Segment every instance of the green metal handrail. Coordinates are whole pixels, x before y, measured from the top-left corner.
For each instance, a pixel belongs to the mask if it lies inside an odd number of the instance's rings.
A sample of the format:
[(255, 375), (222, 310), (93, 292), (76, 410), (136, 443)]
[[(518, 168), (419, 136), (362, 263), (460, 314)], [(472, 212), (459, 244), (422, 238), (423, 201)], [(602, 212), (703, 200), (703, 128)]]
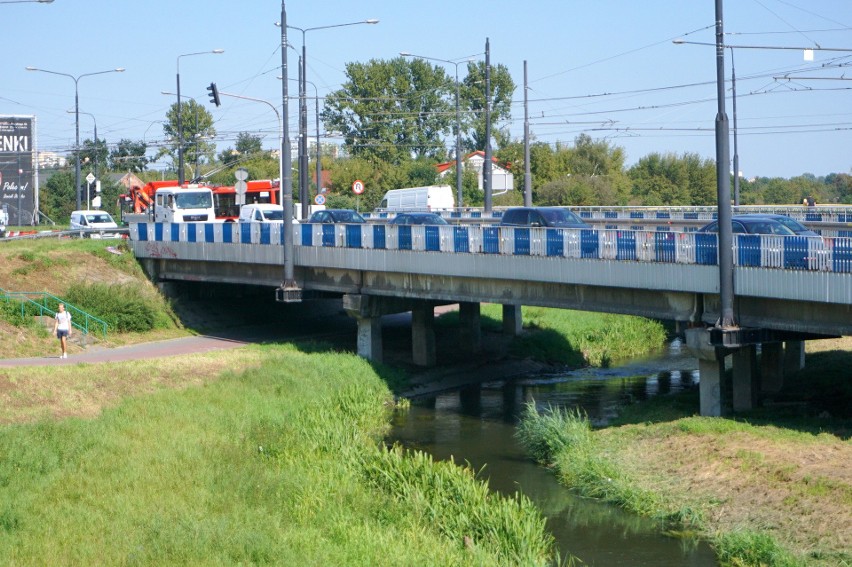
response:
[[(72, 325), (83, 333), (88, 335), (91, 327), (100, 326), (102, 338), (106, 339), (108, 324), (104, 321), (91, 315), (61, 299), (47, 292), (12, 292), (0, 288), (0, 298), (8, 302), (13, 299), (20, 302), (22, 318), (26, 316), (26, 306), (30, 305), (38, 309), (39, 316), (43, 316), (47, 313), (54, 318), (56, 314), (56, 310), (49, 307), (51, 305), (57, 308), (59, 303), (65, 304), (67, 312), (71, 313)], [(78, 321), (82, 320), (82, 324), (74, 321)]]

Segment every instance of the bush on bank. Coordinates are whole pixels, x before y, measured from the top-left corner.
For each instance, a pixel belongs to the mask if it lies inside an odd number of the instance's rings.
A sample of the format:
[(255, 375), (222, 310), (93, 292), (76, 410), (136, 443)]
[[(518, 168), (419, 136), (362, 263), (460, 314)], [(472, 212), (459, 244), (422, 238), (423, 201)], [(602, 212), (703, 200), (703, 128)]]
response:
[[(257, 366), (243, 372), (227, 374), (203, 386), (132, 397), (93, 420), (73, 419), (0, 427), (0, 564), (199, 564), (480, 565), (550, 564), (550, 542), (539, 514), (526, 502), (488, 494), (474, 476), (451, 465), (380, 448), (387, 425), (390, 392), (368, 362), (353, 355), (299, 352), (292, 347), (256, 346)], [(99, 371), (121, 377), (123, 363), (99, 366)], [(155, 373), (161, 361), (146, 361), (146, 374)], [(81, 365), (80, 373), (91, 373), (92, 366)]]

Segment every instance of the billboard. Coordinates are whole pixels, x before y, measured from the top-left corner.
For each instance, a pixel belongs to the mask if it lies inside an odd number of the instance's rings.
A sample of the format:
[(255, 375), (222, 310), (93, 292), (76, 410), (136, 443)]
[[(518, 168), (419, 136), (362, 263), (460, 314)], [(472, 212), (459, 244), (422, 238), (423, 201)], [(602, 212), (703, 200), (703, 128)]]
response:
[(36, 221), (36, 211), (38, 206), (37, 183), (37, 170), (35, 157), (35, 116), (0, 116), (0, 209), (8, 213), (8, 225), (33, 225)]

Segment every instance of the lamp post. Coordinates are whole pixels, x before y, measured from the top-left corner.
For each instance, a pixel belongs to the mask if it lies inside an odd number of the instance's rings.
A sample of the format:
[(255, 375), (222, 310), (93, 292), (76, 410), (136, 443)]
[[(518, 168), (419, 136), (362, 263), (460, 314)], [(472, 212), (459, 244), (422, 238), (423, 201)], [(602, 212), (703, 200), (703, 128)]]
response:
[(42, 69), (33, 67), (25, 67), (29, 71), (37, 71), (71, 78), (74, 82), (75, 86), (75, 128), (76, 132), (75, 141), (75, 181), (76, 201), (77, 209), (81, 209), (80, 178), (80, 162), (79, 125), (79, 102), (78, 89), (79, 80), (84, 77), (116, 72), (123, 72), (126, 70), (120, 67), (113, 69), (91, 73), (87, 73), (75, 76), (70, 74)]
[[(299, 193), (302, 210), (302, 216), (306, 218), (309, 210), (307, 176), (307, 118), (306, 95), (306, 32), (364, 24), (379, 24), (379, 19), (370, 19), (354, 22), (305, 28), (288, 25), (284, 22), (283, 15), (280, 25), (302, 32), (302, 51), (300, 65), (300, 86), (299, 90), (300, 106), (300, 114), (299, 129), (300, 133), (299, 154)], [(282, 49), (286, 48), (283, 43)]]
[(180, 83), (180, 61), (181, 57), (209, 54), (219, 54), (224, 53), (224, 49), (215, 49), (208, 51), (196, 52), (178, 55), (176, 59), (177, 65), (176, 81), (177, 85), (177, 115), (178, 137), (178, 184), (181, 185), (185, 182), (184, 171), (184, 144), (182, 128), (181, 106)]
[(455, 133), (456, 143), (455, 147), (456, 161), (456, 178), (457, 200), (457, 207), (463, 207), (462, 174), (461, 141), (460, 138), (460, 86), (458, 76), (458, 65), (462, 63), (468, 63), (472, 60), (469, 58), (459, 62), (413, 54), (406, 52), (399, 52), (402, 57), (413, 57), (421, 59), (437, 61), (453, 65), (455, 68), (455, 110), (456, 116)]
[(292, 224), (293, 216), (291, 157), (289, 132), (288, 76), (287, 43), (286, 2), (282, 0), (280, 25), (281, 33), (281, 68), (282, 82), (281, 143), (280, 188), (283, 196), (282, 205), (284, 210), (283, 229), (285, 236), (283, 246), (284, 275), (282, 284), (276, 291), (276, 300), (282, 302), (301, 302), (301, 289), (296, 282), (294, 272), (294, 239), (295, 235)]
[(731, 48), (732, 74), (732, 99), (733, 121), (733, 150), (734, 188), (734, 206), (739, 208), (740, 202), (740, 190), (739, 167), (739, 162), (737, 138), (737, 116), (736, 93), (736, 77), (734, 61), (734, 52)]
[(491, 214), (492, 208), (492, 198), (493, 194), (492, 181), (492, 158), (491, 135), (491, 124), (490, 91), (491, 87), (490, 78), (490, 40), (486, 37), (485, 53), (485, 142), (483, 172), (484, 194), (484, 211)]
[[(84, 114), (89, 116), (93, 119), (94, 127), (93, 135), (94, 137), (94, 175), (97, 179), (98, 175), (98, 145), (97, 126), (96, 119), (94, 115), (90, 113), (82, 111), (79, 111), (79, 114)], [(87, 185), (87, 209), (91, 208), (90, 204), (91, 200), (90, 189), (88, 182)], [(70, 113), (73, 111), (68, 111), (66, 112)]]

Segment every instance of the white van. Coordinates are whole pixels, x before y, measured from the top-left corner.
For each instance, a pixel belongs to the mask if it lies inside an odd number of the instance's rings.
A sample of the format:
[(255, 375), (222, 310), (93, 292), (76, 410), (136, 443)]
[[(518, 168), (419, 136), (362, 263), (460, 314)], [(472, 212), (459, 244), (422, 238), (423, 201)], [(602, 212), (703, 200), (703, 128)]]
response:
[(415, 210), (432, 211), (451, 210), (455, 207), (453, 189), (448, 185), (429, 186), (408, 188), (391, 190), (386, 193), (379, 207), (381, 209), (392, 211), (399, 210)]
[(201, 187), (194, 184), (187, 187), (170, 187), (157, 189), (155, 195), (154, 222), (216, 222), (216, 217), (213, 202), (213, 193), (209, 187)]
[(253, 222), (278, 223), (283, 223), (284, 215), (283, 205), (270, 204), (249, 204), (241, 206), (238, 222), (242, 223)]
[(118, 226), (109, 213), (103, 211), (93, 210), (79, 210), (71, 212), (70, 223), (70, 230), (86, 230), (86, 235), (92, 238), (121, 238), (120, 232), (110, 229), (118, 229)]

